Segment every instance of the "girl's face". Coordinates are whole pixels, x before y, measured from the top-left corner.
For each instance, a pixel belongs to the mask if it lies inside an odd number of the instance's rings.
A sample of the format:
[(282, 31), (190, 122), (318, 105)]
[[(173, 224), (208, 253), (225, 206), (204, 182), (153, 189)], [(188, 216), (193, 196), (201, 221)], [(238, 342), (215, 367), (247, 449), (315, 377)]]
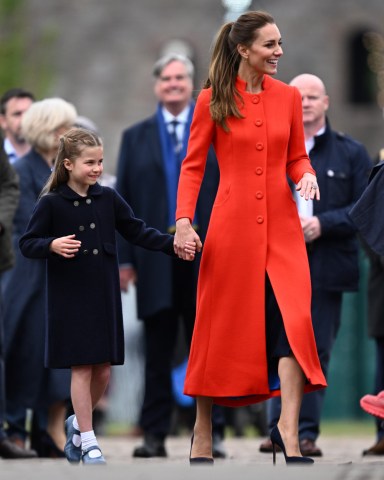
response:
[(283, 54), (281, 36), (279, 30), (275, 24), (268, 24), (258, 30), (257, 38), (253, 42), (250, 47), (240, 46), (239, 44), (239, 51), (246, 60), (247, 65), (254, 71), (260, 74), (265, 74), (274, 75), (277, 71), (278, 60)]
[(73, 163), (67, 159), (64, 160), (64, 164), (69, 173), (69, 178), (68, 185), (75, 191), (79, 193), (86, 193), (90, 185), (94, 185), (96, 183), (103, 171), (103, 148), (101, 145), (96, 147), (85, 147), (82, 151), (79, 157), (77, 157)]

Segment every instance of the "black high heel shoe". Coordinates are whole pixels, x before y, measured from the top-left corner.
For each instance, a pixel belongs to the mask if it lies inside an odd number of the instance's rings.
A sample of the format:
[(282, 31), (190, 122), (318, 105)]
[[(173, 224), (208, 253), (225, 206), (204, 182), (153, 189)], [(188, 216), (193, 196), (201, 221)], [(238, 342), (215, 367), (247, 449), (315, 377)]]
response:
[(189, 458), (190, 465), (212, 465), (215, 463), (214, 462), (213, 458), (207, 457), (197, 457), (191, 458), (191, 455), (194, 438), (194, 434), (192, 434), (191, 441), (190, 455)]
[(291, 456), (287, 456), (285, 446), (282, 439), (281, 435), (277, 426), (275, 426), (272, 430), (270, 434), (270, 438), (272, 443), (273, 451), (273, 464), (276, 465), (276, 445), (279, 446), (283, 453), (285, 458), (286, 464), (307, 465), (311, 465), (315, 462), (312, 458), (306, 457)]

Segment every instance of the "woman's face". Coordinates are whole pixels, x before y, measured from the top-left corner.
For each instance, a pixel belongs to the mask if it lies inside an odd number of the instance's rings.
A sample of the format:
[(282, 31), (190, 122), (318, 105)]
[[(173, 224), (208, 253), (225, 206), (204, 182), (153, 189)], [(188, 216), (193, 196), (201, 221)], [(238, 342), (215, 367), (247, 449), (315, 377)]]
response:
[(245, 60), (248, 66), (257, 73), (273, 75), (277, 73), (278, 60), (283, 54), (281, 36), (276, 24), (268, 24), (258, 30), (257, 37), (251, 45), (251, 47), (239, 46), (239, 51)]

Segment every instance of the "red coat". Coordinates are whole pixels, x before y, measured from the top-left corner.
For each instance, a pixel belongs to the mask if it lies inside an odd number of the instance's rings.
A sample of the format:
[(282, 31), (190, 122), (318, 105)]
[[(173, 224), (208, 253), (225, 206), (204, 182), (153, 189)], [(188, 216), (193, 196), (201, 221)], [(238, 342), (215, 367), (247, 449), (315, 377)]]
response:
[(271, 390), (268, 381), (265, 329), (265, 272), (267, 271), (282, 314), (286, 333), (293, 353), (304, 371), (307, 381), (304, 391), (312, 391), (327, 385), (317, 355), (310, 313), (311, 293), (310, 275), (304, 239), (296, 207), (286, 177), (287, 173), (296, 184), (306, 172), (315, 173), (306, 154), (303, 133), (301, 100), (298, 90), (266, 75), (261, 94), (252, 94), (245, 91), (245, 82), (238, 78), (237, 87), (243, 96), (242, 119), (230, 118), (228, 122), (230, 133), (226, 132), (212, 120), (209, 109), (211, 89), (205, 89), (199, 94), (192, 124), (187, 155), (182, 165), (179, 183), (176, 218), (193, 218), (199, 188), (203, 177), (207, 152), (210, 144), (214, 145), (220, 169), (220, 182), (202, 255), (198, 288), (196, 320), (185, 385), (185, 394), (212, 397), (215, 403), (233, 406), (258, 402), (280, 394), (279, 390)]

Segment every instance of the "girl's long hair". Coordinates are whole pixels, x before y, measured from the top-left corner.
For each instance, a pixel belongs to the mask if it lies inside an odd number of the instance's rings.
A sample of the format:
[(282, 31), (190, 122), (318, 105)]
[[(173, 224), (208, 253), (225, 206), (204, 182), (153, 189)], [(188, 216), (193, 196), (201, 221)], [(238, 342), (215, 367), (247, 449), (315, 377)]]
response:
[(274, 24), (275, 22), (272, 16), (266, 12), (258, 11), (251, 11), (242, 15), (234, 22), (229, 22), (223, 25), (219, 31), (213, 48), (208, 76), (203, 88), (212, 87), (212, 94), (210, 108), (212, 119), (224, 128), (224, 130), (229, 131), (226, 120), (231, 116), (242, 118), (240, 111), (236, 102), (236, 98), (241, 102), (242, 98), (235, 85), (237, 75), (241, 58), (240, 54), (237, 49), (238, 44), (250, 47), (257, 37), (258, 30), (268, 24)]
[(81, 128), (72, 128), (61, 137), (57, 155), (55, 160), (53, 169), (51, 174), (41, 193), (41, 196), (57, 189), (60, 185), (68, 183), (69, 177), (69, 173), (64, 164), (64, 160), (67, 159), (73, 162), (80, 156), (84, 148), (89, 147), (95, 147), (102, 146), (102, 140), (95, 132)]

